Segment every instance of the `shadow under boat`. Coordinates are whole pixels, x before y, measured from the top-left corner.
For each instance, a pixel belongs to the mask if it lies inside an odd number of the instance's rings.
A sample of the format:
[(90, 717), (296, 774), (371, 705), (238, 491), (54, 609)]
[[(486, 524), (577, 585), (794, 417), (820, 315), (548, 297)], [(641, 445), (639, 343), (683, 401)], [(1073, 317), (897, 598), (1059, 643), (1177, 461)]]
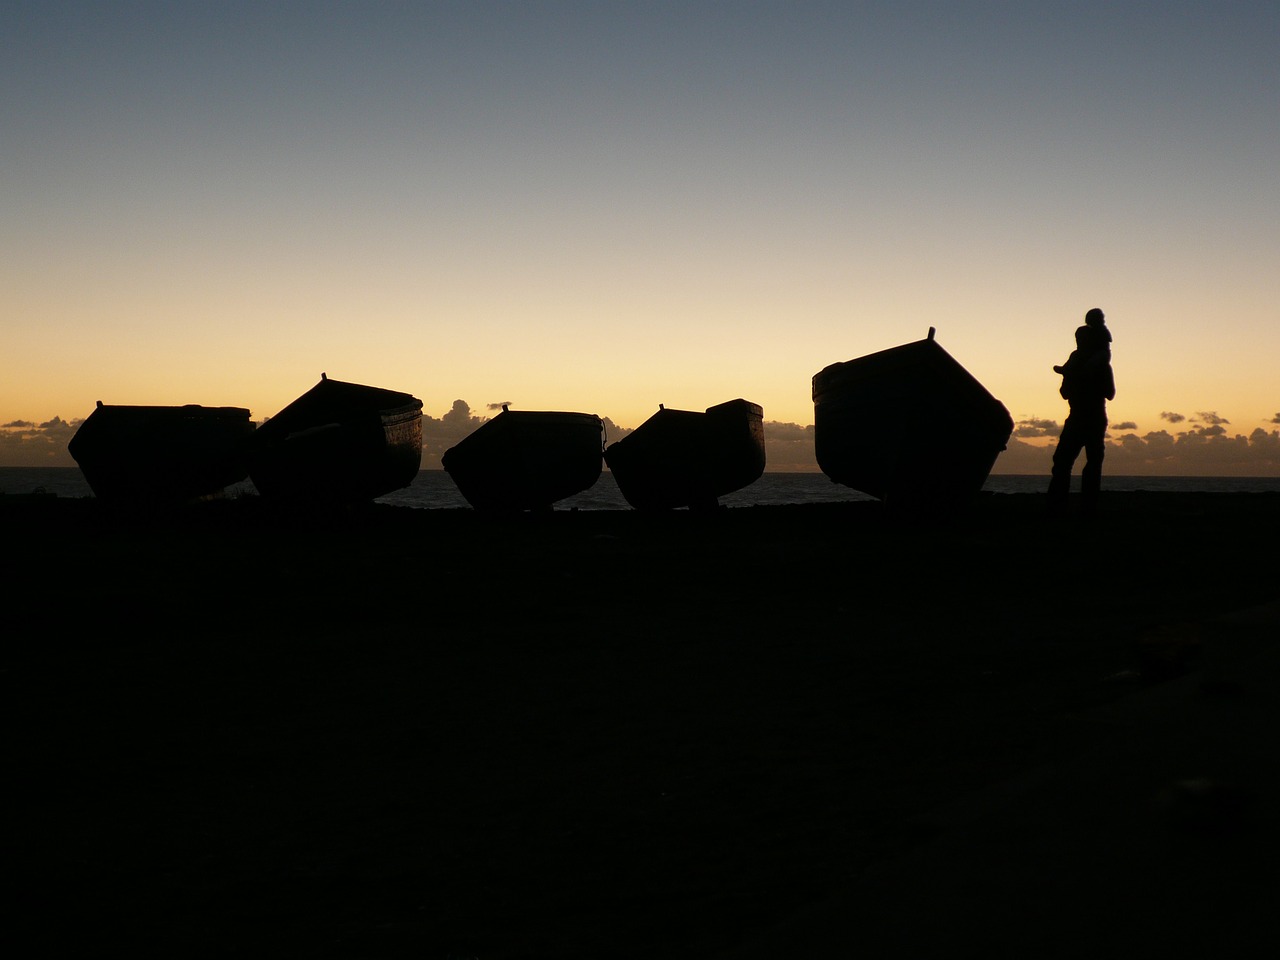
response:
[(829, 479), (893, 504), (933, 509), (954, 507), (979, 494), (1014, 426), (1007, 408), (935, 341), (935, 328), (930, 327), (927, 338), (826, 367), (813, 377), (815, 451), (818, 464)]
[(354, 503), (373, 499), (411, 484), (420, 469), (422, 450), (422, 401), (407, 393), (330, 379), (323, 372), (319, 383), (258, 427), (254, 434), (249, 459), (249, 477), (263, 498), (304, 503)]
[(502, 411), (445, 452), (441, 463), (470, 505), (477, 510), (504, 512), (552, 509), (553, 503), (591, 488), (602, 473), (603, 423), (596, 414), (550, 411), (512, 411), (504, 403)]
[(603, 455), (622, 494), (631, 506), (640, 510), (662, 510), (686, 507), (698, 510), (716, 508), (717, 498), (747, 486), (764, 474), (765, 460), (762, 406), (740, 398), (708, 408), (705, 412), (668, 409), (663, 406), (632, 433), (607, 447)]
[(221, 495), (226, 487), (244, 480), (248, 474), (247, 455), (254, 428), (248, 409), (237, 407), (108, 405), (98, 401), (95, 410), (85, 419), (67, 445), (95, 496), (103, 501), (141, 506), (175, 504)]

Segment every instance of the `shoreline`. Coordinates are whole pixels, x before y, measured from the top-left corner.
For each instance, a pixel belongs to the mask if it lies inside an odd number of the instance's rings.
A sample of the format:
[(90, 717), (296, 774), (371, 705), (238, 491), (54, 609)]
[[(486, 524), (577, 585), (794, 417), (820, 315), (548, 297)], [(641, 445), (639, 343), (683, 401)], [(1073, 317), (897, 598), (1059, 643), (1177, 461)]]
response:
[[(758, 481), (721, 498), (720, 505), (732, 508), (755, 505), (778, 505), (875, 499), (832, 482), (816, 468), (809, 471), (767, 471)], [(1280, 492), (1280, 476), (1181, 476), (1108, 474), (1104, 478), (1103, 491), (1113, 493), (1152, 492), (1186, 493)], [(92, 497), (92, 492), (78, 467), (0, 467), (0, 496), (24, 496), (40, 491), (68, 498)], [(411, 485), (378, 499), (380, 504), (428, 509), (471, 507), (450, 477), (442, 469), (422, 469)], [(631, 509), (606, 468), (595, 485), (556, 504), (555, 511)], [(993, 473), (988, 478), (980, 495), (1042, 494), (1048, 489), (1048, 471), (1031, 474)], [(226, 489), (225, 499), (259, 496), (249, 479)], [(1072, 485), (1079, 489), (1078, 470)]]
[[(949, 957), (986, 948), (993, 955), (1100, 955), (1089, 911), (1128, 956), (1190, 956), (1193, 949), (1246, 956), (1245, 937), (1269, 922), (1243, 872), (1276, 836), (1274, 726), (1277, 581), (1268, 558), (1280, 533), (1280, 494), (1104, 493), (1098, 523), (1044, 521), (1037, 495), (989, 495), (949, 524), (898, 524), (873, 502), (723, 509), (709, 516), (590, 510), (496, 520), (469, 511), (387, 507), (300, 514), (238, 499), (146, 519), (67, 498), (0, 498), (15, 606), (10, 646), (20, 728), (14, 765), (26, 812), (14, 830), (26, 880), (20, 903), (56, 947), (111, 942), (159, 953), (281, 950), (316, 955), (524, 958), (769, 956), (859, 950)], [(1185, 780), (1219, 784), (1223, 805), (1175, 795)], [(1123, 886), (1126, 910), (1102, 908)]]

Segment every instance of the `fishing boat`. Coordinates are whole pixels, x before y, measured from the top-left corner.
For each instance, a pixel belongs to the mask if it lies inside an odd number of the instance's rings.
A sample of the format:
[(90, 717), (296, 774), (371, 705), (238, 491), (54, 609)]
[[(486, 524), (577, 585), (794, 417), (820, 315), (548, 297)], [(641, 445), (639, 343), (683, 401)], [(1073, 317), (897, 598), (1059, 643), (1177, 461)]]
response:
[(765, 465), (762, 406), (739, 398), (709, 408), (704, 412), (669, 409), (659, 404), (659, 410), (631, 433), (606, 448), (604, 457), (622, 494), (632, 507), (642, 510), (660, 510), (687, 507), (698, 510), (715, 508), (719, 497), (748, 486), (762, 475)]
[(512, 411), (504, 404), (501, 411), (443, 454), (442, 464), (467, 501), (477, 510), (500, 511), (548, 510), (558, 501), (590, 488), (602, 473), (603, 423), (596, 414), (548, 411)]
[(826, 367), (813, 377), (815, 453), (819, 466), (830, 479), (885, 501), (918, 507), (950, 507), (978, 494), (1012, 433), (1013, 421), (1006, 407), (935, 341), (936, 328), (930, 327), (926, 338)]
[(254, 431), (249, 409), (237, 407), (110, 405), (98, 401), (95, 410), (84, 420), (68, 443), (68, 451), (77, 463), (95, 496), (104, 501), (140, 505), (177, 503), (220, 495), (227, 487), (247, 478), (247, 447)]
[(370, 500), (411, 484), (420, 469), (422, 450), (421, 401), (407, 393), (330, 379), (323, 372), (319, 383), (258, 427), (254, 434), (249, 461), (249, 477), (263, 498), (312, 503), (350, 503)]

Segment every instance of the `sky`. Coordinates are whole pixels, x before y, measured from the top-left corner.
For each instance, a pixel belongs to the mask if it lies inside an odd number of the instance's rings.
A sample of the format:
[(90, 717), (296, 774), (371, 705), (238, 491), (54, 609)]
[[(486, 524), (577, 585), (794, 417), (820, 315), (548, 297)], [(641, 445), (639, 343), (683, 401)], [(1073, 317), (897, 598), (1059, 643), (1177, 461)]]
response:
[(1152, 472), (1213, 472), (1216, 453), (1235, 458), (1229, 472), (1280, 474), (1280, 56), (1280, 3), (1267, 2), (806, 2), (248, 3), (0, 3), (0, 458), (106, 403), (240, 405), (262, 420), (327, 376), (414, 393), (436, 419), (464, 401), (474, 415), (495, 405), (590, 412), (633, 428), (663, 405), (696, 410), (739, 396), (762, 404), (767, 422), (812, 424), (811, 377), (825, 366), (937, 333), (937, 341), (1007, 406), (1016, 423), (1014, 445), (1050, 444), (1067, 411), (1051, 366), (1064, 360), (1086, 309), (1101, 306), (1111, 329), (1118, 395), (1110, 407), (1112, 441)]

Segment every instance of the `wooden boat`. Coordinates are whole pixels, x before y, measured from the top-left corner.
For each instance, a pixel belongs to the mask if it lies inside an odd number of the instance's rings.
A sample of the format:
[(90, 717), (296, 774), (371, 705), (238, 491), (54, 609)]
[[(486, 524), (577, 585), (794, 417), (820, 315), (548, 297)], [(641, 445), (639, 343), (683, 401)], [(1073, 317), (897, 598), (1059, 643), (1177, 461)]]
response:
[(514, 511), (551, 509), (555, 502), (590, 488), (602, 473), (603, 423), (596, 414), (547, 411), (512, 411), (504, 404), (501, 412), (445, 452), (441, 463), (468, 502), (477, 510)]
[(686, 506), (695, 509), (714, 509), (719, 497), (745, 487), (763, 475), (765, 460), (762, 407), (740, 398), (708, 408), (705, 412), (674, 410), (660, 406), (658, 411), (627, 436), (607, 447), (603, 456), (627, 502), (636, 509), (659, 510)]
[(816, 458), (823, 472), (834, 481), (889, 502), (916, 506), (947, 507), (978, 493), (1012, 433), (1013, 421), (1007, 409), (935, 341), (935, 329), (930, 327), (927, 338), (826, 367), (812, 378)]
[(125, 502), (138, 505), (178, 503), (220, 494), (226, 487), (247, 477), (247, 447), (254, 430), (248, 409), (236, 407), (107, 405), (100, 401), (69, 441), (68, 448), (96, 497), (104, 501)]
[(249, 462), (249, 476), (263, 498), (306, 502), (347, 503), (371, 500), (411, 483), (420, 469), (422, 448), (421, 401), (407, 393), (329, 379), (323, 372), (319, 383), (258, 427), (254, 435)]

